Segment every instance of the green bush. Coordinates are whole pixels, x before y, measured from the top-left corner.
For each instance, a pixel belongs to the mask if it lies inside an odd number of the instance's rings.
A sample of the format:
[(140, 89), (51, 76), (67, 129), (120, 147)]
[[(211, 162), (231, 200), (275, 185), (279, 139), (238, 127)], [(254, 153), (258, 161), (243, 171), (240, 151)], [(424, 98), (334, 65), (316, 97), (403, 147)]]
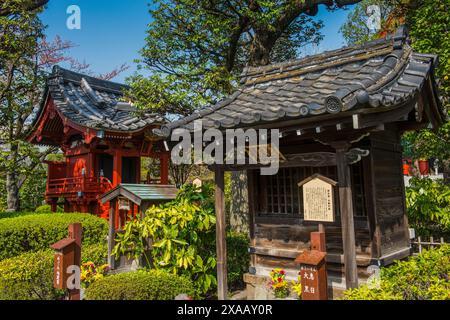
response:
[(248, 272), (250, 257), (248, 250), (249, 244), (249, 240), (246, 234), (232, 232), (227, 234), (227, 258), (228, 280), (228, 285), (230, 290), (242, 289), (244, 286), (243, 277), (244, 273)]
[(12, 258), (0, 261), (0, 300), (52, 300), (62, 297), (63, 293), (53, 288), (53, 252), (50, 250), (28, 253)]
[(88, 287), (85, 292), (86, 300), (173, 300), (177, 295), (184, 294), (191, 296), (195, 293), (192, 282), (186, 278), (167, 273), (163, 271), (154, 270), (146, 271), (141, 270), (136, 272), (125, 273), (108, 276), (95, 282)]
[(102, 242), (104, 243), (98, 243), (96, 244), (83, 246), (82, 249), (81, 263), (93, 262), (93, 263), (97, 265), (101, 265), (107, 263), (107, 258), (108, 252), (106, 242)]
[[(49, 205), (43, 205), (41, 206), (40, 206), (35, 209), (35, 213), (52, 213), (51, 206)], [(57, 208), (57, 212), (60, 213), (64, 212), (63, 207), (62, 209), (59, 205)]]
[(3, 219), (14, 218), (31, 215), (42, 214), (49, 214), (50, 212), (48, 211), (46, 212), (0, 212), (0, 220)]
[(438, 249), (429, 250), (423, 252), (419, 255), (411, 258), (407, 261), (397, 262), (392, 266), (382, 269), (380, 287), (371, 289), (366, 283), (359, 288), (347, 290), (344, 294), (344, 300), (439, 300), (450, 299), (450, 245), (445, 245)]
[(410, 187), (406, 187), (406, 199), (408, 218), (410, 224), (416, 231), (418, 235), (426, 237), (432, 236), (450, 238), (450, 187), (441, 181), (436, 181), (426, 178), (411, 178)]
[(54, 243), (62, 239), (67, 237), (68, 229), (69, 224), (78, 222), (82, 224), (83, 230), (83, 245), (94, 244), (104, 240), (108, 231), (108, 225), (105, 220), (88, 214), (39, 214), (33, 215), (23, 216), (11, 219), (4, 219), (0, 220), (0, 260), (13, 257), (25, 252), (34, 252), (47, 249)]
[[(44, 250), (42, 251), (27, 253), (11, 258), (0, 261), (0, 300), (54, 300), (64, 297), (64, 291), (53, 289), (53, 260), (54, 255), (52, 250)], [(103, 264), (107, 256), (107, 248), (105, 244), (97, 244), (93, 245), (82, 247), (82, 263), (90, 261), (100, 264)]]
[[(214, 243), (215, 235), (215, 217), (211, 200), (212, 189), (204, 184), (201, 189), (190, 185), (185, 185), (180, 191), (176, 200), (157, 206), (153, 206), (147, 210), (144, 218), (131, 221), (126, 224), (123, 233), (119, 233), (116, 238), (116, 245), (113, 251), (114, 256), (128, 255), (137, 259), (143, 256), (148, 262), (152, 261), (151, 267), (186, 277), (192, 280), (197, 290), (197, 296), (205, 294), (216, 285), (215, 269), (216, 270), (215, 248), (210, 245)], [(147, 257), (145, 249), (148, 237), (153, 240), (150, 257)]]
[[(144, 218), (127, 223), (122, 234), (118, 234), (113, 254), (117, 256), (126, 255), (137, 259), (144, 255), (151, 264), (152, 268), (163, 270), (191, 279), (197, 291), (196, 297), (204, 296), (215, 292), (216, 286), (216, 264), (215, 223), (213, 190), (209, 184), (204, 184), (201, 189), (191, 185), (183, 186), (175, 201), (158, 206), (154, 206), (148, 209)], [(243, 288), (243, 275), (249, 268), (248, 240), (246, 236), (238, 233), (227, 233), (228, 257), (229, 285), (231, 289)], [(150, 258), (145, 256), (146, 238), (152, 238), (153, 242)]]

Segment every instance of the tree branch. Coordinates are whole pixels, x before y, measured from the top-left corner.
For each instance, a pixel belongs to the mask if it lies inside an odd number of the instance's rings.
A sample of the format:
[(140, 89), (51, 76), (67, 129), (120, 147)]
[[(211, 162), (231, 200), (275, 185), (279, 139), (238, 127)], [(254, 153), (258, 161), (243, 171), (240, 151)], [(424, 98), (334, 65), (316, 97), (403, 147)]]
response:
[[(47, 4), (49, 0), (32, 0), (27, 4), (25, 6), (25, 10), (29, 11), (33, 11), (42, 7)], [(0, 8), (0, 16), (7, 16), (16, 13), (15, 10), (14, 10), (10, 8)]]

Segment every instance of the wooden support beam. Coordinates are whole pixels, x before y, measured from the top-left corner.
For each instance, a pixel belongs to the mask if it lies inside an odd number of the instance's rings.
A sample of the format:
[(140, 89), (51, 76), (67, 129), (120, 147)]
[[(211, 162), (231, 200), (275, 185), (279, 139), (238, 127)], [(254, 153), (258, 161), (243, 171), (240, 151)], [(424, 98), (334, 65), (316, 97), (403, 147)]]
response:
[(116, 150), (114, 154), (113, 169), (113, 187), (115, 187), (121, 183), (122, 179), (122, 155), (120, 150)]
[(110, 201), (109, 218), (109, 224), (108, 245), (108, 263), (112, 270), (113, 269), (115, 268), (115, 259), (116, 258), (111, 255), (113, 249), (115, 245), (115, 233), (116, 221), (115, 223), (116, 217), (116, 203), (117, 201), (118, 200), (114, 199)]
[(352, 116), (353, 124), (353, 129), (360, 129), (361, 127), (360, 120), (360, 116), (359, 114), (355, 114)]
[[(254, 172), (250, 170), (246, 170), (247, 175), (248, 203), (249, 219), (248, 221), (249, 225), (250, 241), (251, 247), (256, 247), (255, 226), (255, 218), (256, 214), (255, 205), (255, 181)], [(256, 264), (256, 255), (251, 253), (250, 258), (250, 266), (255, 268)]]
[[(68, 232), (69, 233), (68, 238), (73, 239), (75, 239), (74, 253), (74, 265), (79, 266), (81, 266), (81, 251), (82, 231), (82, 227), (81, 223), (75, 223), (69, 225)], [(70, 289), (69, 292), (69, 300), (80, 300), (80, 289)]]
[(165, 153), (161, 156), (160, 161), (160, 171), (161, 179), (160, 183), (163, 185), (168, 185), (169, 183), (169, 154), (167, 153)]
[(227, 300), (227, 261), (226, 238), (226, 230), (225, 207), (224, 184), (224, 173), (223, 168), (215, 167), (215, 201), (216, 223), (217, 268), (218, 300)]
[(57, 208), (58, 200), (56, 197), (56, 199), (52, 199), (50, 204), (51, 206), (51, 211), (52, 213), (56, 213), (57, 212)]
[(342, 231), (344, 262), (346, 285), (347, 289), (358, 287), (358, 280), (356, 258), (355, 233), (354, 223), (353, 204), (351, 181), (351, 173), (346, 154), (351, 144), (345, 142), (332, 144), (336, 151), (337, 168), (338, 174), (339, 198)]

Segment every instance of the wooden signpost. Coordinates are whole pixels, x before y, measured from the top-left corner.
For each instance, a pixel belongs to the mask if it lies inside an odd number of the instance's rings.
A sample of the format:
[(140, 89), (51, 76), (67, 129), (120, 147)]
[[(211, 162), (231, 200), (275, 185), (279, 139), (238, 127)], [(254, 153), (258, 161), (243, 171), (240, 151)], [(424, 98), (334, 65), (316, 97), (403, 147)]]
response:
[(331, 223), (335, 221), (334, 188), (338, 183), (317, 173), (299, 183), (298, 186), (303, 188), (304, 217), (304, 221), (319, 222), (319, 232), (311, 232), (311, 250), (306, 250), (296, 258), (295, 262), (300, 265), (300, 272), (302, 287), (302, 300), (328, 300), (328, 289), (326, 265), (326, 244), (324, 223)]
[(328, 300), (328, 296), (327, 289), (328, 291), (327, 278), (326, 263), (325, 261), (326, 253), (315, 250), (306, 250), (295, 260), (300, 266), (300, 272), (302, 288), (302, 300)]
[[(68, 269), (73, 266), (77, 266), (79, 271), (81, 263), (81, 247), (82, 227), (80, 223), (70, 224), (68, 230), (68, 238), (63, 239), (52, 245), (51, 248), (55, 250), (54, 261), (54, 287), (57, 289), (69, 289), (69, 300), (80, 300), (80, 288), (71, 288), (68, 284), (69, 278), (74, 274), (68, 272)], [(75, 276), (80, 276), (79, 272)]]

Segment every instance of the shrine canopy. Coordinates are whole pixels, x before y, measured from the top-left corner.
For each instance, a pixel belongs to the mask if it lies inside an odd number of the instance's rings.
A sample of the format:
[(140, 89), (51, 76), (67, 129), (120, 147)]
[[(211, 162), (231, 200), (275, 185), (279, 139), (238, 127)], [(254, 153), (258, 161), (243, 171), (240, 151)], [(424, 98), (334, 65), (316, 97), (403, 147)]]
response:
[(251, 67), (244, 70), (241, 79), (241, 87), (232, 95), (219, 103), (196, 112), (190, 116), (153, 131), (159, 135), (168, 137), (175, 128), (183, 128), (194, 131), (194, 120), (201, 120), (204, 129), (215, 128), (222, 130), (237, 128), (279, 128), (284, 136), (291, 133), (315, 138), (325, 131), (329, 134), (343, 133), (347, 131), (375, 128), (386, 123), (396, 123), (401, 131), (429, 127), (438, 128), (446, 117), (441, 108), (434, 78), (434, 70), (438, 56), (414, 52), (410, 45), (407, 30), (401, 26), (395, 34), (358, 46), (346, 47), (297, 60), (260, 67)]
[(169, 185), (156, 185), (134, 184), (121, 184), (99, 197), (103, 204), (119, 197), (124, 197), (131, 201), (139, 206), (146, 202), (151, 202), (155, 203), (173, 200), (177, 197), (178, 190), (175, 186)]
[(148, 129), (159, 127), (165, 120), (159, 115), (150, 113), (136, 114), (136, 110), (131, 103), (122, 101), (124, 92), (128, 87), (124, 85), (92, 77), (74, 72), (55, 66), (47, 81), (43, 99), (27, 139), (31, 143), (42, 145), (60, 146), (65, 143), (65, 139), (76, 134), (81, 134), (88, 145), (95, 137), (101, 138), (117, 138), (122, 139), (141, 134)]

